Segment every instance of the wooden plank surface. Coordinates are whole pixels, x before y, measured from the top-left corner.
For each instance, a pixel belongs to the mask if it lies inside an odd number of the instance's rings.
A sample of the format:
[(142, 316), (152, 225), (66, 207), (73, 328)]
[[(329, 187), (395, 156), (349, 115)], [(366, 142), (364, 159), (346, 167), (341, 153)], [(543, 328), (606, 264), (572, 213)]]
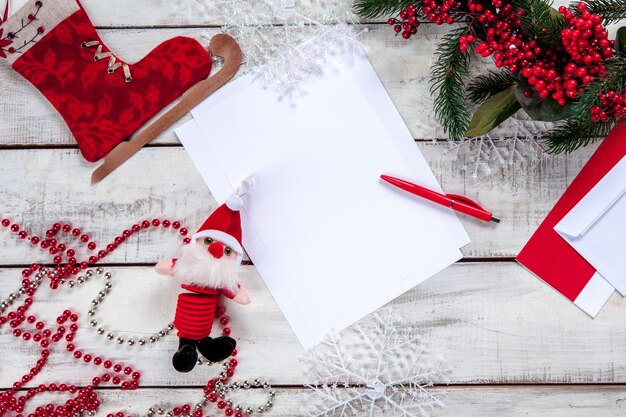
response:
[[(497, 227), (462, 218), (473, 242), (462, 250), (466, 258), (394, 301), (391, 305), (423, 334), (424, 341), (433, 351), (446, 357), (454, 386), (433, 388), (447, 391), (446, 407), (434, 415), (479, 417), (524, 416), (558, 417), (623, 416), (626, 405), (626, 331), (622, 323), (626, 301), (615, 294), (595, 321), (512, 260), (595, 149), (595, 145), (566, 156), (532, 158), (518, 166), (498, 166), (491, 177), (478, 182), (471, 178), (472, 160), (452, 161), (446, 143), (429, 141), (446, 137), (433, 119), (428, 89), (429, 69), (436, 43), (449, 28), (423, 24), (418, 40), (406, 42), (394, 36), (386, 25), (369, 23), (361, 39), (370, 60), (445, 190), (470, 195), (504, 219)], [(215, 207), (215, 202), (170, 129), (103, 183), (91, 188), (88, 177), (95, 165), (83, 162), (62, 119), (30, 84), (4, 65), (0, 65), (0, 180), (0, 217), (8, 216), (40, 235), (55, 221), (68, 222), (83, 229), (101, 244), (110, 241), (117, 233), (144, 218), (176, 216), (194, 230)], [(87, 304), (102, 284), (93, 280), (78, 290), (41, 288), (32, 312), (52, 318), (70, 305), (81, 314), (78, 345), (141, 369), (143, 388), (133, 393), (100, 389), (104, 405), (98, 416), (114, 410), (140, 414), (156, 401), (195, 400), (203, 383), (217, 372), (215, 368), (201, 367), (186, 376), (171, 370), (170, 359), (177, 340), (173, 334), (143, 350), (109, 344), (88, 325)], [(252, 306), (229, 306), (241, 353), (237, 379), (267, 378), (279, 388), (272, 416), (297, 416), (316, 399), (310, 391), (297, 387), (310, 382), (299, 359), (302, 349), (253, 266), (245, 266), (245, 280), (251, 290)], [(106, 260), (114, 276), (115, 290), (100, 309), (105, 326), (121, 334), (156, 331), (170, 320), (178, 289), (174, 282), (155, 275), (149, 265), (176, 252), (180, 241), (174, 232), (160, 231), (137, 235)], [(82, 2), (110, 48), (124, 60), (135, 62), (161, 42), (179, 34), (199, 39), (220, 32), (223, 19), (214, 19), (162, 0), (86, 0)], [(21, 265), (51, 260), (3, 229), (0, 233), (0, 300), (19, 285)], [(33, 344), (17, 343), (8, 329), (0, 330), (0, 389), (10, 386), (38, 358)], [(86, 367), (76, 367), (66, 352), (54, 349), (48, 367), (32, 383), (64, 381), (85, 384), (91, 374)], [(514, 123), (502, 128), (501, 134), (517, 135)], [(266, 36), (280, 35), (280, 28), (266, 28)], [(479, 73), (485, 66), (477, 65), (473, 72)]]
[[(509, 387), (438, 387), (433, 389), (434, 393), (447, 392), (445, 409), (435, 409), (434, 416), (442, 415), (472, 417), (618, 417), (624, 416), (626, 401), (623, 387), (611, 385), (586, 387), (574, 386), (528, 387), (513, 388)], [(111, 412), (123, 411), (135, 415), (145, 415), (148, 408), (156, 404), (166, 405), (170, 404), (193, 403), (201, 394), (200, 389), (161, 389), (151, 388), (130, 392), (99, 390), (98, 393), (103, 403), (101, 415)], [(263, 414), (274, 417), (287, 417), (302, 416), (318, 398), (313, 392), (301, 389), (278, 389), (271, 413)], [(241, 399), (242, 404), (253, 405), (262, 401), (263, 395), (249, 391)], [(40, 404), (54, 397), (48, 396), (37, 399), (33, 403)], [(378, 411), (372, 415), (377, 417), (390, 416), (389, 412), (385, 413)]]
[[(368, 49), (368, 54), (389, 93), (397, 106), (415, 137), (430, 138), (435, 130), (427, 112), (415, 111), (416, 105), (427, 105), (428, 95), (429, 61), (435, 47), (433, 40), (444, 31), (428, 25), (426, 34), (428, 41), (411, 44), (399, 40), (384, 26), (370, 26), (363, 37), (363, 43)], [(0, 65), (0, 86), (4, 94), (0, 98), (0, 144), (13, 145), (75, 145), (73, 138), (61, 118), (40, 93), (21, 76), (5, 65)], [(221, 29), (177, 29), (100, 30), (104, 42), (122, 59), (131, 63), (139, 60), (157, 45), (170, 38), (181, 35), (194, 37), (204, 44), (208, 43), (202, 34), (213, 35)], [(179, 143), (173, 132), (173, 127), (160, 136), (154, 143)], [(272, 36), (272, 29), (267, 29), (267, 36)]]
[[(582, 387), (581, 386), (562, 386), (526, 387), (514, 389), (507, 387), (438, 387), (433, 389), (434, 393), (447, 392), (445, 409), (435, 409), (433, 416), (496, 417), (623, 417), (626, 403), (623, 386), (614, 385)], [(185, 402), (194, 403), (202, 393), (199, 389), (167, 389), (149, 388), (132, 392), (124, 391), (98, 390), (98, 393), (103, 402), (102, 415), (111, 412), (123, 411), (137, 415), (144, 415), (149, 408), (155, 405), (181, 404)], [(287, 417), (302, 416), (318, 398), (314, 393), (300, 389), (278, 389), (271, 413), (263, 414), (274, 417)], [(257, 404), (263, 396), (255, 392), (247, 392), (240, 401), (247, 405)], [(372, 415), (378, 417), (389, 416), (389, 412), (385, 413), (378, 411)], [(39, 404), (52, 397), (47, 395), (35, 402)]]
[[(179, 147), (153, 147), (141, 151), (103, 182), (91, 187), (90, 174), (95, 165), (84, 162), (75, 149), (27, 149), (5, 150), (0, 172), (0, 183), (4, 184), (4, 197), (0, 202), (0, 212), (9, 216), (32, 232), (41, 234), (56, 221), (68, 222), (89, 232), (98, 243), (105, 244), (134, 223), (145, 218), (164, 217), (177, 218), (194, 230), (215, 207), (215, 202), (184, 150)], [(504, 166), (502, 172), (496, 172), (485, 181), (477, 182), (461, 169), (464, 161), (453, 162), (445, 152), (447, 143), (420, 143), (419, 146), (446, 191), (469, 195), (495, 212), (503, 221), (498, 225), (488, 224), (463, 216), (462, 220), (473, 242), (462, 250), (466, 257), (475, 258), (515, 256), (592, 153), (594, 147), (589, 147), (568, 156), (547, 157), (521, 168)], [(107, 262), (154, 262), (160, 257), (175, 250), (178, 240), (166, 235), (161, 239), (141, 234), (107, 258)], [(47, 260), (40, 251), (35, 252), (27, 245), (16, 245), (13, 239), (1, 239), (0, 244), (0, 264), (8, 265)]]
[[(421, 29), (422, 37), (419, 42), (407, 42), (395, 36), (386, 25), (369, 25), (360, 39), (372, 64), (405, 122), (415, 138), (429, 140), (446, 137), (432, 115), (432, 102), (429, 92), (430, 66), (437, 42), (448, 29), (432, 25), (426, 25)], [(58, 145), (76, 145), (62, 119), (40, 93), (22, 77), (5, 65), (0, 65), (0, 87), (3, 92), (0, 102), (0, 145), (31, 146)], [(161, 42), (179, 35), (194, 37), (204, 44), (208, 43), (206, 36), (220, 33), (220, 29), (144, 29), (131, 30), (109, 29), (100, 31), (104, 41), (118, 57), (130, 63), (140, 59)], [(179, 144), (173, 132), (174, 128), (190, 118), (186, 118), (155, 139), (154, 144)], [(510, 135), (518, 133), (513, 123), (507, 123), (501, 133)], [(281, 36), (275, 29), (268, 28), (266, 36)], [(532, 130), (535, 125), (540, 126), (544, 124), (527, 122), (527, 127)], [(476, 72), (485, 65), (477, 65)]]
[[(450, 381), (455, 384), (626, 383), (626, 332), (622, 318), (626, 310), (626, 300), (618, 296), (613, 297), (595, 321), (514, 262), (484, 263), (455, 264), (391, 303), (399, 314), (405, 316), (408, 324), (418, 328), (430, 350), (444, 356), (453, 370)], [(299, 385), (309, 382), (299, 358), (303, 350), (253, 267), (247, 267), (243, 281), (250, 287), (253, 303), (243, 307), (226, 303), (240, 348), (240, 374), (242, 378), (266, 377), (279, 385)], [(97, 335), (86, 314), (90, 301), (102, 287), (102, 280), (92, 279), (84, 288), (64, 289), (55, 292), (43, 287), (32, 309), (33, 314), (45, 313), (50, 321), (70, 305), (81, 315), (81, 325), (76, 344), (84, 350), (101, 352), (108, 357), (130, 363), (142, 372), (143, 383), (147, 385), (200, 385), (218, 370), (205, 367), (186, 375), (173, 372), (169, 361), (178, 341), (173, 334), (147, 348), (120, 346)], [(179, 290), (174, 281), (157, 275), (148, 267), (106, 268), (113, 273), (114, 290), (99, 309), (104, 327), (126, 338), (140, 332), (145, 335), (159, 330), (171, 320)], [(22, 368), (0, 362), (0, 386), (6, 386), (30, 367), (35, 354), (34, 345), (17, 344), (8, 329), (0, 332), (0, 352), (15, 348), (13, 357)], [(56, 350), (49, 363), (56, 377), (79, 384), (93, 371), (91, 367), (66, 367), (70, 358), (66, 352)], [(0, 270), (0, 294), (7, 294), (19, 285), (19, 270), (8, 268)]]
[[(98, 0), (82, 0), (82, 4), (96, 26), (105, 27), (130, 27), (145, 26), (149, 27), (180, 26), (206, 26), (223, 25), (224, 19), (220, 13), (209, 14), (202, 12), (210, 10), (204, 7), (195, 8), (189, 6), (195, 3), (201, 5), (211, 4), (210, 0), (179, 0), (175, 1), (159, 0), (135, 0), (131, 2), (124, 0), (109, 0), (105, 2)], [(566, 0), (554, 0), (555, 7), (570, 3)], [(334, 3), (322, 3), (312, 2), (313, 5), (318, 5), (322, 8), (334, 5)], [(283, 23), (279, 18), (264, 23), (268, 24), (279, 24)], [(371, 20), (375, 22), (386, 22), (386, 16)], [(246, 6), (245, 1), (233, 2)], [(302, 11), (302, 6), (295, 8)]]

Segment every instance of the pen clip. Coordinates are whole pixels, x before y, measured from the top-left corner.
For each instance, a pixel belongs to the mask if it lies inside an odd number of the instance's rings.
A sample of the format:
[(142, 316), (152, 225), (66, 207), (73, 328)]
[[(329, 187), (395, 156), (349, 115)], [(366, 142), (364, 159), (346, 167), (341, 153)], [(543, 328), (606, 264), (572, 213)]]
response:
[(459, 201), (472, 206), (478, 209), (485, 211), (487, 211), (476, 202), (472, 200), (465, 196), (454, 194), (446, 194), (446, 197)]

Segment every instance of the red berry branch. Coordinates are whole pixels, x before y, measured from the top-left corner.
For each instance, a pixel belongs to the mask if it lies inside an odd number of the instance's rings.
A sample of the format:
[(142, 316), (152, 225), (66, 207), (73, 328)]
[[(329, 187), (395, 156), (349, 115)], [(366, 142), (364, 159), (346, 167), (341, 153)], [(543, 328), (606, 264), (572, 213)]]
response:
[[(505, 94), (511, 104), (504, 110), (496, 106), (488, 99), (482, 104), (483, 108), (477, 117), (504, 120), (522, 107), (535, 120), (565, 120), (549, 135), (550, 145), (554, 151), (569, 150), (588, 142), (590, 137), (604, 133), (608, 126), (600, 126), (595, 122), (615, 124), (625, 116), (624, 100), (626, 89), (626, 76), (621, 76), (626, 65), (604, 25), (626, 17), (626, 8), (621, 0), (587, 0), (554, 10), (548, 0), (471, 0), (464, 2), (453, 0), (415, 0), (402, 6), (397, 17), (387, 19), (395, 33), (407, 39), (417, 34), (419, 26), (425, 23), (465, 25), (466, 30), (456, 31), (457, 37), (444, 36), (439, 47), (438, 58), (433, 67), (433, 92), (435, 96), (435, 114), (447, 132), (455, 139), (471, 132), (472, 136), (485, 134), (495, 126), (475, 117), (471, 119), (458, 112), (470, 91), (473, 97), (489, 98), (499, 93)], [(484, 58), (490, 57), (499, 71), (482, 78), (480, 84), (460, 82), (467, 74), (466, 61), (472, 51)], [(360, 0), (356, 7), (361, 14), (368, 17), (383, 10), (391, 10), (396, 3), (391, 0)], [(449, 51), (456, 47), (462, 54), (455, 55)], [(491, 116), (505, 111), (502, 118)], [(503, 103), (501, 94), (496, 102)], [(626, 42), (626, 27), (623, 36)]]
[[(472, 34), (460, 37), (460, 50), (466, 51), (476, 42), (475, 52), (485, 58), (491, 56), (497, 68), (507, 68), (512, 74), (521, 74), (532, 88), (525, 90), (524, 95), (531, 98), (536, 92), (541, 99), (551, 97), (563, 106), (583, 92), (584, 86), (594, 81), (597, 77), (602, 78), (606, 76), (604, 61), (613, 57), (614, 41), (608, 39), (608, 32), (601, 23), (601, 16), (589, 13), (585, 3), (578, 4), (576, 13), (562, 6), (557, 11), (565, 19), (566, 27), (561, 31), (562, 45), (552, 48), (547, 48), (536, 39), (525, 34), (522, 28), (521, 18), (527, 15), (525, 11), (514, 7), (511, 0), (491, 0), (491, 9), (476, 0), (470, 0), (465, 9), (459, 2), (452, 0), (425, 0), (421, 12), (432, 22), (439, 24), (445, 23), (452, 24), (455, 20), (454, 15), (465, 14), (471, 21)], [(411, 4), (400, 13), (401, 23), (396, 25), (397, 19), (390, 20), (389, 24), (395, 24), (394, 31), (401, 32), (405, 39), (416, 33), (419, 26), (416, 7)]]

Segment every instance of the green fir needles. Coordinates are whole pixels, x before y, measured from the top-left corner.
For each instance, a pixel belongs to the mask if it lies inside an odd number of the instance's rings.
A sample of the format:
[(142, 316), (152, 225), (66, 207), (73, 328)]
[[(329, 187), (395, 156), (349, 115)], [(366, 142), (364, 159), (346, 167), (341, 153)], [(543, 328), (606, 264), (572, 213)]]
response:
[(486, 74), (480, 75), (471, 81), (468, 87), (468, 99), (475, 104), (480, 104), (492, 96), (506, 89), (519, 82), (519, 77), (506, 70), (498, 72), (490, 71)]
[(587, 8), (591, 13), (600, 15), (604, 25), (612, 24), (626, 18), (626, 0), (592, 0), (587, 2)]
[(421, 7), (422, 2), (421, 0), (413, 2), (405, 0), (357, 0), (354, 7), (357, 13), (361, 16), (367, 18), (388, 17), (395, 16), (409, 4), (413, 4), (417, 7)]
[(470, 50), (461, 51), (459, 37), (467, 35), (470, 31), (468, 26), (454, 29), (446, 34), (439, 45), (437, 60), (431, 68), (431, 93), (434, 97), (434, 111), (436, 116), (441, 123), (446, 133), (453, 139), (459, 139), (463, 137), (469, 124), (471, 117), (467, 109), (465, 80), (469, 72)]

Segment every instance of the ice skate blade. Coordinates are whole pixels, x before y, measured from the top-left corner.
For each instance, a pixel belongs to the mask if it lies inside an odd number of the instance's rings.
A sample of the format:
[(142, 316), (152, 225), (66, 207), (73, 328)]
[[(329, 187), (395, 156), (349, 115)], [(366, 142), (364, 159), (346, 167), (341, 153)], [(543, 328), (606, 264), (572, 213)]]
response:
[(240, 47), (233, 38), (225, 34), (219, 34), (212, 37), (209, 46), (210, 52), (224, 59), (224, 63), (221, 69), (215, 74), (197, 83), (184, 93), (180, 102), (152, 123), (139, 132), (128, 141), (120, 143), (104, 158), (104, 162), (92, 173), (91, 183), (96, 184), (105, 178), (149, 142), (180, 119), (203, 100), (229, 81), (239, 70), (242, 60), (242, 53)]

